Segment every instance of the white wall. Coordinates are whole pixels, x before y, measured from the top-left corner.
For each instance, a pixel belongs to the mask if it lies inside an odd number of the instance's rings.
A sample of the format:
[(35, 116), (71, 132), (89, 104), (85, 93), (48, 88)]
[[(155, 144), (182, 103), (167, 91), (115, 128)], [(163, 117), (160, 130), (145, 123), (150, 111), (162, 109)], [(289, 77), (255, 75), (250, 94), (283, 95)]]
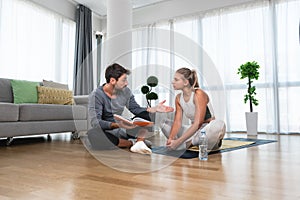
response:
[(74, 21), (75, 21), (76, 5), (76, 4), (66, 0), (31, 0), (31, 1), (40, 5), (51, 10), (68, 18)]
[[(133, 10), (132, 25), (134, 26), (147, 24), (164, 20), (166, 20), (182, 16), (199, 13), (208, 10), (239, 4), (250, 2), (256, 0), (173, 0), (137, 9)], [(30, 0), (36, 3), (60, 14), (75, 21), (76, 4), (68, 0)], [(95, 30), (106, 32), (106, 20), (101, 17), (97, 17), (97, 15), (93, 15), (93, 30), (97, 31)]]
[(94, 28), (92, 28), (94, 32), (97, 31), (101, 31), (102, 29), (102, 18), (97, 15), (98, 14), (92, 13), (92, 27)]
[(195, 14), (205, 11), (218, 8), (250, 2), (256, 0), (171, 0), (173, 1), (168, 1), (150, 6), (133, 10), (133, 26), (147, 24), (160, 21), (188, 15)]
[[(76, 4), (71, 2), (72, 1), (64, 0), (30, 0), (33, 2), (39, 4), (39, 5), (51, 10), (70, 19), (74, 21), (76, 20), (76, 9), (77, 5)], [(106, 27), (103, 27), (102, 24), (103, 19), (96, 14), (94, 12), (92, 15), (92, 21), (93, 31), (101, 31), (102, 29), (106, 29)]]
[[(172, 0), (161, 3), (154, 4), (146, 7), (135, 9), (133, 11), (132, 22), (132, 26), (145, 25), (156, 22), (167, 21), (167, 20), (189, 15), (196, 14), (206, 11), (218, 8), (222, 8), (224, 7), (257, 1), (258, 0)], [(101, 31), (105, 33), (107, 32), (106, 26), (107, 22), (105, 17), (101, 19)]]

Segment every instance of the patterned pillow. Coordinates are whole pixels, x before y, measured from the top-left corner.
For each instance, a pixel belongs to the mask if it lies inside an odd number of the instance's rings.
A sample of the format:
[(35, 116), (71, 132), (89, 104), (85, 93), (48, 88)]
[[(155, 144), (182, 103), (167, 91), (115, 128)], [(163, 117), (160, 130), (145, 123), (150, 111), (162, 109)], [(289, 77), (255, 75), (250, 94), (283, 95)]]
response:
[(38, 103), (41, 104), (57, 104), (68, 105), (72, 105), (74, 104), (74, 100), (72, 91), (68, 90), (54, 88), (42, 86), (38, 86), (37, 88), (38, 92)]

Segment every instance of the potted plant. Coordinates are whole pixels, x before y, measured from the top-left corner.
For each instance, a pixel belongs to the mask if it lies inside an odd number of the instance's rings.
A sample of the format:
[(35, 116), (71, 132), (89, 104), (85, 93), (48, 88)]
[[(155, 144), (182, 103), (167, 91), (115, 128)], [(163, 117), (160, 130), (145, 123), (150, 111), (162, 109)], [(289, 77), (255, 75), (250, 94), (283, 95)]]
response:
[(152, 92), (152, 88), (157, 86), (158, 85), (158, 81), (157, 77), (153, 76), (149, 76), (147, 79), (147, 85), (142, 86), (141, 91), (144, 95), (145, 93), (147, 103), (150, 108), (151, 106), (151, 100), (156, 100), (158, 99), (158, 95), (154, 92)]
[(259, 76), (259, 71), (258, 71), (260, 67), (258, 63), (255, 61), (251, 61), (253, 62), (245, 62), (247, 63), (241, 65), (238, 69), (238, 74), (240, 75), (240, 79), (247, 79), (247, 92), (244, 97), (244, 101), (245, 105), (249, 100), (250, 112), (245, 112), (246, 117), (247, 133), (249, 135), (257, 135), (257, 112), (253, 112), (253, 105), (257, 106), (258, 105), (258, 101), (256, 98), (256, 88), (253, 84), (252, 86), (253, 80), (258, 80)]

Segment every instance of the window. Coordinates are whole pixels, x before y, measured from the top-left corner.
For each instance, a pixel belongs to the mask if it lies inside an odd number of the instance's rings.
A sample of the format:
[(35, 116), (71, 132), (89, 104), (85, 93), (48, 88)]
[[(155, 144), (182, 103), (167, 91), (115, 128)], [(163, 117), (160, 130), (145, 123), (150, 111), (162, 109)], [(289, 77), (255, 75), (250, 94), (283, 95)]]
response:
[[(245, 104), (243, 100), (246, 92), (246, 81), (240, 80), (237, 71), (240, 65), (250, 61), (257, 61), (261, 66), (259, 79), (253, 83), (257, 88), (257, 98), (260, 104), (253, 109), (259, 113), (258, 131), (270, 133), (300, 133), (298, 101), (300, 97), (300, 55), (299, 33), (300, 5), (300, 0), (266, 0), (262, 1), (254, 1), (246, 4), (210, 11), (194, 16), (169, 21), (169, 26), (162, 26), (156, 25), (156, 29), (149, 27), (145, 28), (144, 33), (151, 33), (151, 38), (148, 34), (142, 35), (141, 31), (134, 36), (133, 42), (144, 42), (147, 48), (147, 41), (155, 41), (159, 47), (159, 40), (170, 41), (169, 48), (162, 52), (161, 49), (146, 49), (133, 55), (133, 67), (143, 66), (149, 66), (154, 69), (143, 69), (143, 74), (152, 75), (148, 72), (157, 70), (157, 64), (170, 68), (169, 72), (162, 74), (155, 72), (163, 77), (161, 79), (171, 82), (168, 74), (180, 67), (187, 66), (194, 68), (198, 71), (201, 85), (201, 74), (211, 73), (212, 67), (216, 68), (221, 79), (225, 94), (223, 99), (215, 95), (212, 99), (218, 98), (217, 105), (213, 105), (216, 114), (224, 109), (225, 114), (224, 118), (227, 126), (227, 131), (246, 131), (245, 112), (250, 111), (249, 103)], [(183, 56), (172, 53), (179, 52), (184, 46), (182, 40), (184, 36), (199, 46), (200, 51), (196, 51), (192, 48), (188, 49), (187, 57), (192, 55), (200, 59), (195, 66), (191, 66), (191, 62)], [(216, 87), (212, 87), (203, 80), (202, 85), (203, 89), (208, 89), (208, 93), (215, 93)], [(164, 38), (158, 33), (161, 28), (170, 31), (170, 37)], [(206, 60), (210, 60), (213, 64), (208, 67)], [(162, 95), (167, 96), (168, 91)], [(216, 79), (217, 75), (210, 79)]]
[(26, 80), (39, 81), (43, 79), (56, 81), (69, 84), (69, 88), (72, 88), (73, 82), (73, 70), (75, 43), (75, 35), (76, 23), (37, 5), (31, 2), (22, 0), (0, 0), (0, 65), (1, 77)]

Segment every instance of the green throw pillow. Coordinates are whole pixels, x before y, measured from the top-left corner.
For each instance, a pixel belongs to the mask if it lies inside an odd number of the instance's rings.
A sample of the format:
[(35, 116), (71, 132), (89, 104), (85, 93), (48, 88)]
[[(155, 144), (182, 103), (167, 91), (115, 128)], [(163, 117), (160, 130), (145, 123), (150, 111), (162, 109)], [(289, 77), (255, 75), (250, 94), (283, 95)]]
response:
[(22, 80), (11, 80), (11, 84), (13, 91), (14, 104), (29, 103), (36, 103), (38, 102), (37, 87), (38, 86), (40, 85), (39, 82), (34, 82)]

